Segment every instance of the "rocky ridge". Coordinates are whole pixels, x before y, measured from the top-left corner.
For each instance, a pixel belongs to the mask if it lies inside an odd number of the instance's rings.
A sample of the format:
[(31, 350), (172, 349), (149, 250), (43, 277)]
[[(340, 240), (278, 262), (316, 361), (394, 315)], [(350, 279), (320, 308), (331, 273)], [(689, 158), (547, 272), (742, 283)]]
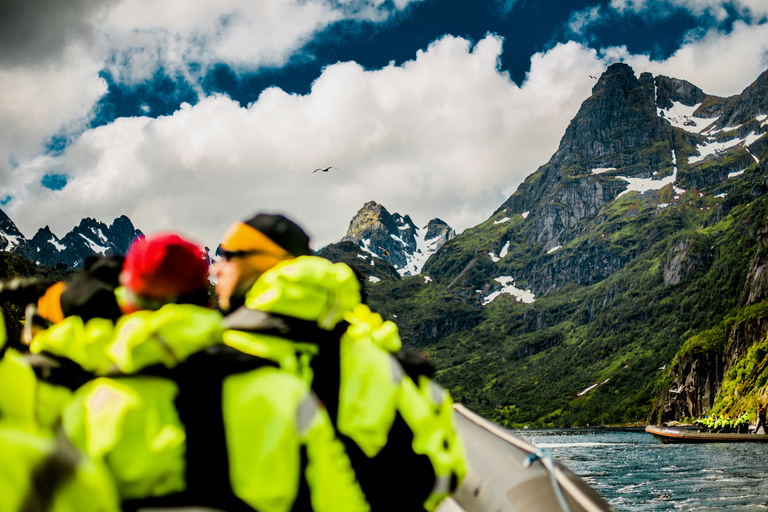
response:
[(86, 258), (91, 255), (125, 254), (132, 240), (142, 234), (126, 216), (117, 217), (110, 226), (91, 218), (85, 218), (60, 240), (47, 226), (38, 230), (32, 238), (26, 239), (5, 213), (0, 210), (0, 244), (4, 245), (4, 250), (13, 252), (38, 265), (76, 269), (82, 267)]
[[(764, 298), (768, 280), (756, 262), (753, 291), (743, 291), (750, 258), (759, 252), (754, 226), (768, 215), (768, 109), (763, 100), (768, 90), (765, 73), (740, 95), (725, 99), (711, 95), (683, 80), (644, 73), (638, 76), (625, 64), (614, 64), (605, 71), (567, 129), (555, 154), (520, 185), (517, 191), (484, 222), (446, 241), (426, 262), (418, 278), (369, 285), (387, 290), (386, 306), (399, 326), (405, 344), (426, 349), (439, 367), (438, 378), (460, 400), (503, 424), (571, 425), (597, 421), (644, 421), (657, 388), (675, 389), (659, 400), (664, 404), (673, 394), (683, 400), (685, 382), (668, 373), (676, 353), (692, 336), (721, 322), (732, 309), (759, 307), (761, 302), (739, 304), (739, 294)], [(755, 318), (733, 332), (730, 347), (716, 364), (711, 354), (696, 363), (698, 394), (685, 399), (700, 410), (713, 404), (732, 370), (742, 363), (751, 338), (763, 329)], [(694, 410), (681, 402), (672, 415)]]
[(373, 258), (382, 259), (394, 267), (401, 276), (410, 276), (419, 274), (426, 260), (446, 242), (455, 236), (455, 231), (443, 221), (439, 219), (433, 219), (422, 229), (418, 228), (408, 215), (404, 217), (397, 213), (390, 214), (384, 206), (371, 201), (363, 206), (354, 217), (342, 242), (351, 242)]

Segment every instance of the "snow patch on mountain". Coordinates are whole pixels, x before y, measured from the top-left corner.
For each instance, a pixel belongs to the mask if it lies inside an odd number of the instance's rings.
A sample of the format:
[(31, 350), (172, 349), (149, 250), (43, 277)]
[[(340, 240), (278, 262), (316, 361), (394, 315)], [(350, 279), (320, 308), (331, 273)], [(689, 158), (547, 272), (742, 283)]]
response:
[[(411, 253), (406, 253), (406, 265), (402, 268), (397, 268), (398, 273), (402, 276), (407, 276), (418, 275), (429, 257), (437, 251), (440, 238), (439, 236), (430, 239), (426, 239), (427, 231), (426, 227), (421, 229), (417, 228), (416, 233), (416, 249)], [(421, 235), (422, 231), (425, 234)]]
[(513, 296), (518, 302), (529, 303), (535, 302), (535, 297), (531, 290), (522, 290), (515, 287), (513, 277), (509, 276), (503, 276), (495, 278), (495, 281), (502, 285), (501, 289), (490, 294), (483, 299), (483, 305), (489, 304), (502, 294), (508, 294)]
[(109, 248), (98, 244), (81, 233), (80, 235), (86, 242), (92, 251), (97, 254), (104, 255)]
[(7, 251), (11, 251), (20, 244), (21, 237), (13, 235), (0, 233), (2, 235), (5, 237), (6, 241), (5, 247), (1, 248), (0, 250)]
[(671, 125), (693, 133), (701, 133), (701, 131), (715, 122), (718, 118), (707, 118), (697, 117), (692, 114), (701, 106), (701, 103), (692, 106), (688, 106), (676, 101), (672, 101), (673, 106), (668, 109), (657, 108), (657, 114), (668, 121)]
[(55, 237), (53, 237), (48, 241), (59, 251), (67, 250), (66, 249), (67, 247), (59, 242)]
[(700, 156), (691, 156), (688, 160), (689, 164), (697, 163), (710, 156), (718, 155), (732, 148), (740, 145), (749, 146), (762, 136), (764, 134), (756, 134), (753, 130), (750, 134), (743, 138), (734, 138), (727, 141), (720, 141), (712, 140), (702, 145), (696, 145)]
[(499, 254), (497, 255), (492, 251), (488, 253), (489, 256), (492, 260), (495, 263), (499, 261), (505, 257), (508, 253), (509, 245), (510, 247), (510, 243), (508, 240), (505, 245), (502, 248)]

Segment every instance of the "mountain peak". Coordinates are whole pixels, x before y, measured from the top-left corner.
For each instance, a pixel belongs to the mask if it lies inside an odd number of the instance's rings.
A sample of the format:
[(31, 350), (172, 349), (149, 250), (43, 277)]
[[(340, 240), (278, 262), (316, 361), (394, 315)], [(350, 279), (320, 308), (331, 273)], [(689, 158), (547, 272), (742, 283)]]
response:
[(429, 256), (435, 252), (446, 241), (455, 236), (455, 232), (443, 221), (435, 218), (421, 231), (408, 215), (402, 217), (399, 213), (390, 214), (385, 207), (373, 201), (368, 201), (358, 212), (352, 220), (346, 235), (341, 242), (353, 242), (363, 250), (390, 263), (402, 276), (418, 274)]
[(131, 241), (143, 233), (134, 228), (130, 220), (124, 216), (117, 218), (110, 227), (90, 217), (83, 218), (77, 226), (60, 239), (46, 226), (39, 229), (31, 239), (25, 239), (10, 219), (0, 210), (0, 249), (12, 251), (37, 264), (53, 267), (62, 263), (71, 268), (81, 268), (85, 260), (89, 255), (125, 254)]

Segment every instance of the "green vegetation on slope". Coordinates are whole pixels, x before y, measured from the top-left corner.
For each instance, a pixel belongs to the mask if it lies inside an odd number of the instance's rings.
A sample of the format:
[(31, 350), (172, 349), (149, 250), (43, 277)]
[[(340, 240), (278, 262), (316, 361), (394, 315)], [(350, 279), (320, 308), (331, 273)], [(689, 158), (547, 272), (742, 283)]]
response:
[[(662, 190), (654, 202), (639, 194), (630, 194), (608, 204), (596, 217), (583, 221), (580, 234), (558, 252), (542, 255), (542, 247), (526, 242), (522, 230), (489, 221), (461, 235), (444, 246), (442, 257), (431, 259), (423, 274), (436, 278), (428, 283), (423, 275), (387, 284), (387, 309), (396, 313), (405, 340), (427, 352), (438, 370), (435, 378), (450, 390), (455, 399), (496, 422), (509, 427), (644, 423), (667, 374), (666, 368), (681, 348), (719, 344), (725, 318), (739, 318), (738, 302), (752, 258), (760, 246), (755, 239), (768, 211), (768, 201), (754, 191), (761, 178), (758, 173), (732, 184), (725, 200), (691, 190), (675, 200), (671, 188)], [(528, 281), (517, 281), (519, 288), (558, 273), (569, 276), (563, 286), (529, 305), (503, 294), (485, 307), (478, 301), (494, 283), (492, 277), (518, 274), (535, 267)], [(509, 255), (494, 265), (487, 252), (498, 254), (500, 241), (509, 241)], [(600, 265), (607, 266), (606, 277), (590, 283), (587, 278), (601, 272)], [(757, 362), (732, 378), (738, 380), (761, 363)], [(670, 201), (671, 207), (658, 207), (657, 201)], [(665, 281), (665, 272), (680, 276)]]

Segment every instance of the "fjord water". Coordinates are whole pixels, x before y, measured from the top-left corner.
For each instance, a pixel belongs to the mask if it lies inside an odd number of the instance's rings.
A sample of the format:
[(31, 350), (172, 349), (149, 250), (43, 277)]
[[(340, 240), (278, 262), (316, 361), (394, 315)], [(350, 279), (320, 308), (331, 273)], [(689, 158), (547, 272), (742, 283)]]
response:
[(618, 511), (650, 511), (671, 510), (694, 511), (768, 511), (768, 444), (758, 443), (676, 444), (664, 445), (642, 430), (588, 429), (568, 429), (564, 430), (517, 430), (512, 432), (541, 448), (551, 451), (554, 457), (583, 479), (608, 500), (612, 507)]

